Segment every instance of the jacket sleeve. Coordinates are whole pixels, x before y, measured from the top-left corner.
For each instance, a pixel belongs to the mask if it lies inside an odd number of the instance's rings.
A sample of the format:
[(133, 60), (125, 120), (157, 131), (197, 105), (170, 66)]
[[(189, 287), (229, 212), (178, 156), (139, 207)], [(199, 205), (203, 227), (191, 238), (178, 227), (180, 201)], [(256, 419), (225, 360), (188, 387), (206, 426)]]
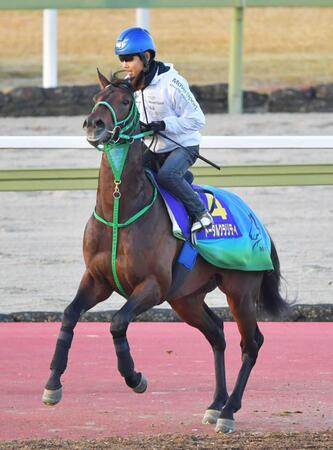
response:
[(163, 118), (166, 125), (166, 131), (175, 134), (185, 134), (200, 130), (205, 124), (205, 117), (199, 105), (191, 91), (186, 80), (183, 77), (179, 76), (172, 76), (169, 81), (167, 88), (168, 89), (167, 96), (169, 103), (169, 105), (174, 114)]

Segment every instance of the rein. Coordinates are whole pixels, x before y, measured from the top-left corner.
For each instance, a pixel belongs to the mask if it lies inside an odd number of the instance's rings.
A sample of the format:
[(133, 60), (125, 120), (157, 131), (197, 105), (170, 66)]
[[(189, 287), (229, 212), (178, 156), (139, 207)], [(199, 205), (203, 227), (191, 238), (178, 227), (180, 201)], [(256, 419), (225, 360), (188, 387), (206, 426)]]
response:
[(108, 221), (96, 213), (96, 208), (93, 214), (95, 219), (112, 229), (111, 267), (113, 278), (120, 293), (126, 298), (129, 298), (119, 279), (116, 268), (118, 236), (118, 229), (123, 228), (131, 224), (146, 213), (153, 205), (157, 197), (157, 188), (150, 178), (149, 179), (152, 183), (154, 190), (151, 202), (123, 223), (119, 223), (119, 210), (121, 193), (119, 188), (121, 184), (121, 177), (125, 164), (130, 146), (134, 141), (153, 133), (151, 132), (144, 132), (137, 134), (132, 134), (137, 128), (139, 124), (139, 113), (133, 96), (133, 102), (128, 114), (124, 119), (119, 121), (115, 110), (111, 104), (105, 101), (98, 102), (94, 107), (93, 112), (100, 105), (106, 106), (110, 111), (112, 115), (114, 123), (114, 129), (109, 132), (111, 136), (110, 140), (101, 147), (97, 146), (98, 150), (104, 152), (114, 176), (114, 183), (115, 185), (113, 195), (114, 200), (113, 211), (113, 221)]

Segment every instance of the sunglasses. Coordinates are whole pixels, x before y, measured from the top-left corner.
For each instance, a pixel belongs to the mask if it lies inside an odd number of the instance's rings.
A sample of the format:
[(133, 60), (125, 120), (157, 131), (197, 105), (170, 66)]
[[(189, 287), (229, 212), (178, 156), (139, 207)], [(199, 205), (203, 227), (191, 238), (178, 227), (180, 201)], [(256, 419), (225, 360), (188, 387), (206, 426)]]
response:
[(134, 54), (131, 54), (127, 55), (119, 55), (119, 58), (120, 62), (129, 62), (133, 61), (135, 55)]

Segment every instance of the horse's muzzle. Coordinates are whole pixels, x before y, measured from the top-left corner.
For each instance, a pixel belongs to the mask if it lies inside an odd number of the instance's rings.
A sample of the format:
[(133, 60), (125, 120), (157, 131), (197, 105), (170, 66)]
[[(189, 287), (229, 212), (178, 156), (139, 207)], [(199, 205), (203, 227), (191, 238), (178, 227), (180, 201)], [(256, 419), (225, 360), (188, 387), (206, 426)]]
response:
[(86, 134), (87, 140), (90, 144), (96, 147), (101, 144), (106, 143), (109, 139), (109, 134), (103, 121), (101, 120), (94, 121), (90, 121), (88, 117), (84, 122), (82, 127), (86, 130)]

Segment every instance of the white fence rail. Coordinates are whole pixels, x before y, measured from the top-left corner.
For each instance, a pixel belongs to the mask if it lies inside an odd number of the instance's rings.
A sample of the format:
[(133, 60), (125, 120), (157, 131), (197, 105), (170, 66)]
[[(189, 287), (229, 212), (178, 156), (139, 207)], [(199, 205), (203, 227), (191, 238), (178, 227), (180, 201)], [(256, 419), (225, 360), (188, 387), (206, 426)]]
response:
[[(202, 136), (201, 149), (312, 149), (333, 149), (333, 136)], [(0, 136), (0, 149), (79, 149), (92, 148), (84, 136)]]
[[(193, 171), (197, 183), (214, 185), (222, 187), (243, 186), (300, 186), (333, 185), (333, 163), (304, 163), (303, 155), (308, 154), (321, 157), (324, 152), (331, 154), (333, 147), (333, 136), (229, 136), (225, 137), (217, 136), (203, 136), (201, 147), (204, 155), (218, 164), (225, 150), (234, 153), (239, 149), (247, 154), (254, 152), (260, 155), (260, 165), (246, 163), (234, 165), (224, 165), (221, 172), (206, 165), (199, 164)], [(98, 168), (57, 168), (41, 167), (37, 169), (24, 167), (20, 169), (8, 169), (0, 170), (0, 191), (47, 190), (96, 189), (98, 176)], [(18, 155), (21, 150), (56, 149), (54, 150), (93, 149), (84, 136), (1, 136), (0, 141), (0, 149), (21, 159)], [(262, 164), (266, 157), (276, 159), (275, 155), (282, 151), (286, 154), (287, 164), (276, 163)], [(292, 163), (291, 149), (302, 156), (302, 164)]]

